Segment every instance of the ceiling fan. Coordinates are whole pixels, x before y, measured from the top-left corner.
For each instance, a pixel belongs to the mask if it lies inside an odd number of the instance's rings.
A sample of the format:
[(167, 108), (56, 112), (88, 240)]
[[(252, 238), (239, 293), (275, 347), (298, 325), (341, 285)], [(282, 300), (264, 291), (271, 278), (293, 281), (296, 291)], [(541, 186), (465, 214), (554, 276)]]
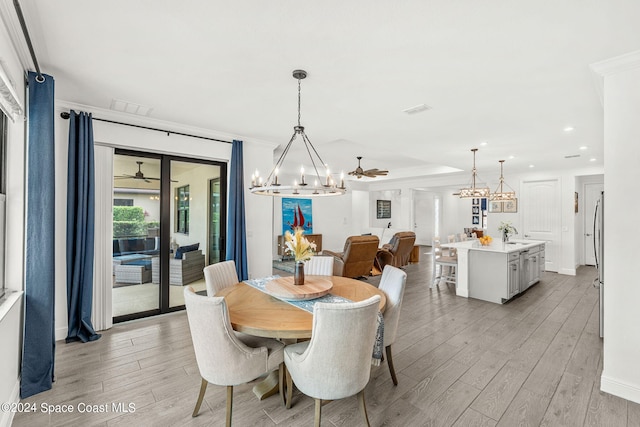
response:
[[(146, 177), (141, 170), (141, 165), (144, 163), (141, 161), (135, 161), (138, 165), (138, 171), (133, 175), (126, 174), (118, 176), (115, 176), (114, 179), (134, 179), (143, 180), (148, 183), (152, 181), (159, 181), (160, 179), (161, 178), (151, 177)], [(177, 182), (175, 181), (171, 180), (173, 181), (171, 182)]]
[(360, 163), (362, 157), (358, 155), (358, 166), (355, 170), (348, 173), (350, 175), (355, 176), (359, 179), (364, 176), (367, 177), (374, 178), (378, 176), (386, 176), (389, 172), (386, 170), (380, 170), (376, 168), (365, 170), (362, 169)]

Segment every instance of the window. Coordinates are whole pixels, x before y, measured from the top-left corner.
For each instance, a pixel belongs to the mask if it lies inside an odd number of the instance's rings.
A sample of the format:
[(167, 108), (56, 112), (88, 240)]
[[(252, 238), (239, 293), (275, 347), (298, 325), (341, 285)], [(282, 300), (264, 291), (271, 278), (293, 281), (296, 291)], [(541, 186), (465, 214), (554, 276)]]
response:
[(189, 185), (176, 188), (176, 199), (177, 203), (175, 204), (176, 208), (176, 223), (175, 232), (179, 233), (188, 234), (189, 232), (189, 202), (190, 200)]

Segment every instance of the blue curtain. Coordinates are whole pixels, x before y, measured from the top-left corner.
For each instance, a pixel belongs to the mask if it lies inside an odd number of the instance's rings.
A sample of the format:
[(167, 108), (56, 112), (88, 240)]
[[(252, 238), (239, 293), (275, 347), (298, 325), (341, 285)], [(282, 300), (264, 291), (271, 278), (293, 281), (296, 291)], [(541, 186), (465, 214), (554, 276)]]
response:
[(54, 375), (55, 335), (54, 331), (55, 285), (54, 257), (55, 229), (54, 217), (55, 213), (54, 134), (54, 80), (51, 76), (44, 74), (44, 81), (39, 82), (36, 73), (28, 72), (28, 122), (26, 188), (27, 193), (26, 224), (25, 299), (25, 313), (20, 393), (22, 399), (52, 388)]
[(235, 261), (238, 277), (240, 281), (248, 279), (245, 214), (244, 197), (243, 160), (243, 145), (242, 141), (234, 140), (232, 144), (232, 152), (230, 166), (230, 171), (228, 219), (226, 249), (227, 253), (226, 259)]
[(68, 331), (66, 342), (77, 341), (87, 342), (99, 339), (101, 335), (95, 332), (91, 320), (93, 285), (94, 243), (94, 222), (95, 190), (94, 145), (91, 114), (71, 110), (69, 128), (67, 194), (67, 295)]

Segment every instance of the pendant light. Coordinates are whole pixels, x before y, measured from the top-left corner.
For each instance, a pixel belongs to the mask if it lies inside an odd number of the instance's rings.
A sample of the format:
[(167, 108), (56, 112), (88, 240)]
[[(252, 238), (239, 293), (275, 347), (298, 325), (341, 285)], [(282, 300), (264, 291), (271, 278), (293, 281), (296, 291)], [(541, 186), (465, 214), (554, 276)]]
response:
[[(309, 197), (343, 195), (347, 191), (344, 182), (344, 174), (341, 174), (339, 185), (333, 178), (328, 166), (322, 159), (316, 149), (305, 134), (304, 127), (300, 125), (301, 85), (300, 81), (308, 76), (305, 70), (294, 70), (292, 76), (298, 80), (298, 123), (294, 128), (294, 133), (268, 176), (263, 180), (258, 171), (253, 174), (250, 190), (253, 194), (272, 196), (301, 197)], [(304, 166), (300, 166), (300, 177), (289, 184), (284, 184), (279, 181), (279, 176), (284, 170), (283, 165), (292, 144), (299, 136), (305, 148), (312, 166), (311, 177), (306, 176)], [(319, 169), (325, 172), (324, 176), (320, 175)]]
[[(516, 194), (514, 190), (509, 185), (505, 183), (503, 175), (503, 164), (506, 160), (499, 160), (500, 166), (500, 175), (499, 184), (495, 192), (490, 195), (490, 200), (498, 202), (511, 201), (516, 199)], [(511, 191), (504, 191), (505, 184)]]
[(489, 197), (490, 193), (490, 189), (487, 187), (477, 187), (476, 182), (478, 178), (475, 160), (476, 152), (479, 150), (476, 148), (470, 149), (473, 153), (473, 159), (472, 178), (470, 187), (460, 189), (458, 193), (455, 193), (461, 198), (484, 198)]

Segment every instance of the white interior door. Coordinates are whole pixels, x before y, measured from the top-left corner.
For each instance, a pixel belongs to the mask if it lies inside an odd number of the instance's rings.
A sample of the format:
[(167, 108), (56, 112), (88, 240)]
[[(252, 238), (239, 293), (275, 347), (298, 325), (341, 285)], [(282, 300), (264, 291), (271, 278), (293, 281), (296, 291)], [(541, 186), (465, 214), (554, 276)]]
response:
[(594, 246), (594, 215), (596, 203), (599, 198), (601, 193), (604, 189), (604, 183), (589, 183), (584, 185), (584, 243), (585, 265), (596, 265)]
[(434, 206), (434, 198), (433, 193), (417, 190), (413, 190), (413, 207), (414, 231), (416, 234), (416, 244), (423, 245), (431, 245), (434, 234), (435, 223)]
[(558, 180), (545, 180), (541, 181), (523, 181), (521, 196), (519, 201), (522, 214), (524, 234), (525, 239), (546, 241), (545, 254), (546, 259), (545, 270), (557, 272), (560, 265), (560, 234), (561, 222), (560, 185)]

